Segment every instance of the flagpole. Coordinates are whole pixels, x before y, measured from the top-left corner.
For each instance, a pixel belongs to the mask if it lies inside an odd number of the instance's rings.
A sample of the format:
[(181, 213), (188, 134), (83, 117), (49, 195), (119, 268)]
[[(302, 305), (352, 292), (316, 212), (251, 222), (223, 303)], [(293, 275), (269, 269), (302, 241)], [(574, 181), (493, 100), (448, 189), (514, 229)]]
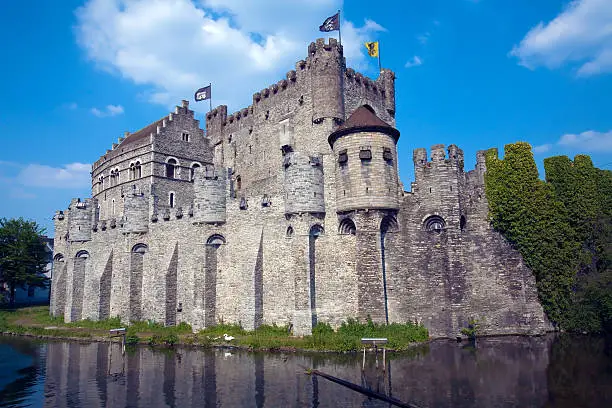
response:
[(382, 72), (381, 61), (380, 53), (381, 55), (380, 46), (380, 41), (378, 44), (378, 60), (379, 68), (379, 72)]
[(339, 40), (339, 44), (342, 45), (341, 38), (341, 10), (338, 10), (338, 22)]
[(209, 112), (213, 111), (212, 110), (212, 83), (209, 83), (210, 94), (209, 103)]

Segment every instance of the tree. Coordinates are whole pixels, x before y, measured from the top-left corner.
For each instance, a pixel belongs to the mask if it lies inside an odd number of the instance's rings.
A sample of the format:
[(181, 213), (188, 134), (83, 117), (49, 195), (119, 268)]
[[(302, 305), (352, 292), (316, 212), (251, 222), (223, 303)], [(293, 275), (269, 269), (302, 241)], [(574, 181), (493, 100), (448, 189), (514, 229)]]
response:
[(26, 286), (45, 287), (48, 283), (48, 279), (44, 274), (47, 261), (46, 247), (42, 237), (44, 230), (39, 227), (35, 221), (27, 221), (22, 218), (16, 219), (1, 218), (0, 223), (0, 284), (8, 286), (9, 303), (13, 306), (15, 298), (15, 291), (18, 287), (26, 290)]

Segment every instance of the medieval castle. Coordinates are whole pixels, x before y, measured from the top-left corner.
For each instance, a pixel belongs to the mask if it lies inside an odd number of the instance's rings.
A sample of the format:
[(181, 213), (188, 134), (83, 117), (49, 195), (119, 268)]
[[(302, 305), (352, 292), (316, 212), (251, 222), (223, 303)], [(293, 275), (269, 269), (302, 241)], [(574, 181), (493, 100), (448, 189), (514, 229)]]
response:
[(127, 133), (92, 166), (92, 198), (72, 200), (67, 210), (56, 212), (51, 313), (70, 321), (120, 316), (123, 321), (151, 320), (170, 325), (186, 322), (198, 329), (221, 322), (239, 323), (248, 330), (265, 323), (290, 324), (295, 335), (309, 334), (318, 321), (338, 325), (349, 317), (385, 322), (420, 322), (428, 328), (432, 337), (455, 336), (470, 319), (479, 319), (483, 334), (541, 333), (550, 326), (538, 300), (534, 277), (517, 251), (489, 226), (483, 175), (486, 170), (483, 151), (478, 153), (476, 169), (465, 173), (463, 151), (456, 146), (433, 145), (428, 156), (425, 149), (414, 150), (415, 180), (406, 192), (398, 177), (396, 145), (401, 134), (395, 127), (395, 73), (384, 68), (375, 81), (345, 66), (342, 47), (333, 39), (320, 39), (308, 46), (308, 56), (278, 82), (254, 94), (252, 105), (228, 115), (226, 106), (219, 106), (206, 115), (205, 133), (186, 100), (168, 115), (134, 133)]

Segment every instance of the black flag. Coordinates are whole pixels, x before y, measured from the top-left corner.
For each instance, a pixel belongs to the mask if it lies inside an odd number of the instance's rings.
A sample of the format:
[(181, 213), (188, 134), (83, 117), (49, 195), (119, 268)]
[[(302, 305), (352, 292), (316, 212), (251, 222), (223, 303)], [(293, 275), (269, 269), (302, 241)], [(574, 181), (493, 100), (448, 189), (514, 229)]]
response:
[(211, 99), (211, 85), (204, 87), (197, 90), (194, 97), (196, 102), (203, 101), (209, 99)]
[(325, 32), (335, 31), (340, 29), (339, 13), (336, 13), (336, 14), (327, 18), (319, 28), (320, 31)]

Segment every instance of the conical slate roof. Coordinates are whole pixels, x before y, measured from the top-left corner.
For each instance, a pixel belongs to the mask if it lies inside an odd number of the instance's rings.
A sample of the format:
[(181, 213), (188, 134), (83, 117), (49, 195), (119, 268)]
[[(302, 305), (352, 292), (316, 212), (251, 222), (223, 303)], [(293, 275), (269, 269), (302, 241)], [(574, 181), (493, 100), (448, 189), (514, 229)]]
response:
[(387, 134), (394, 138), (396, 143), (399, 138), (400, 133), (397, 129), (391, 126), (378, 117), (370, 106), (366, 105), (362, 105), (354, 111), (342, 126), (341, 126), (329, 136), (328, 141), (332, 147), (334, 143), (341, 136), (352, 133), (365, 132), (378, 132)]

